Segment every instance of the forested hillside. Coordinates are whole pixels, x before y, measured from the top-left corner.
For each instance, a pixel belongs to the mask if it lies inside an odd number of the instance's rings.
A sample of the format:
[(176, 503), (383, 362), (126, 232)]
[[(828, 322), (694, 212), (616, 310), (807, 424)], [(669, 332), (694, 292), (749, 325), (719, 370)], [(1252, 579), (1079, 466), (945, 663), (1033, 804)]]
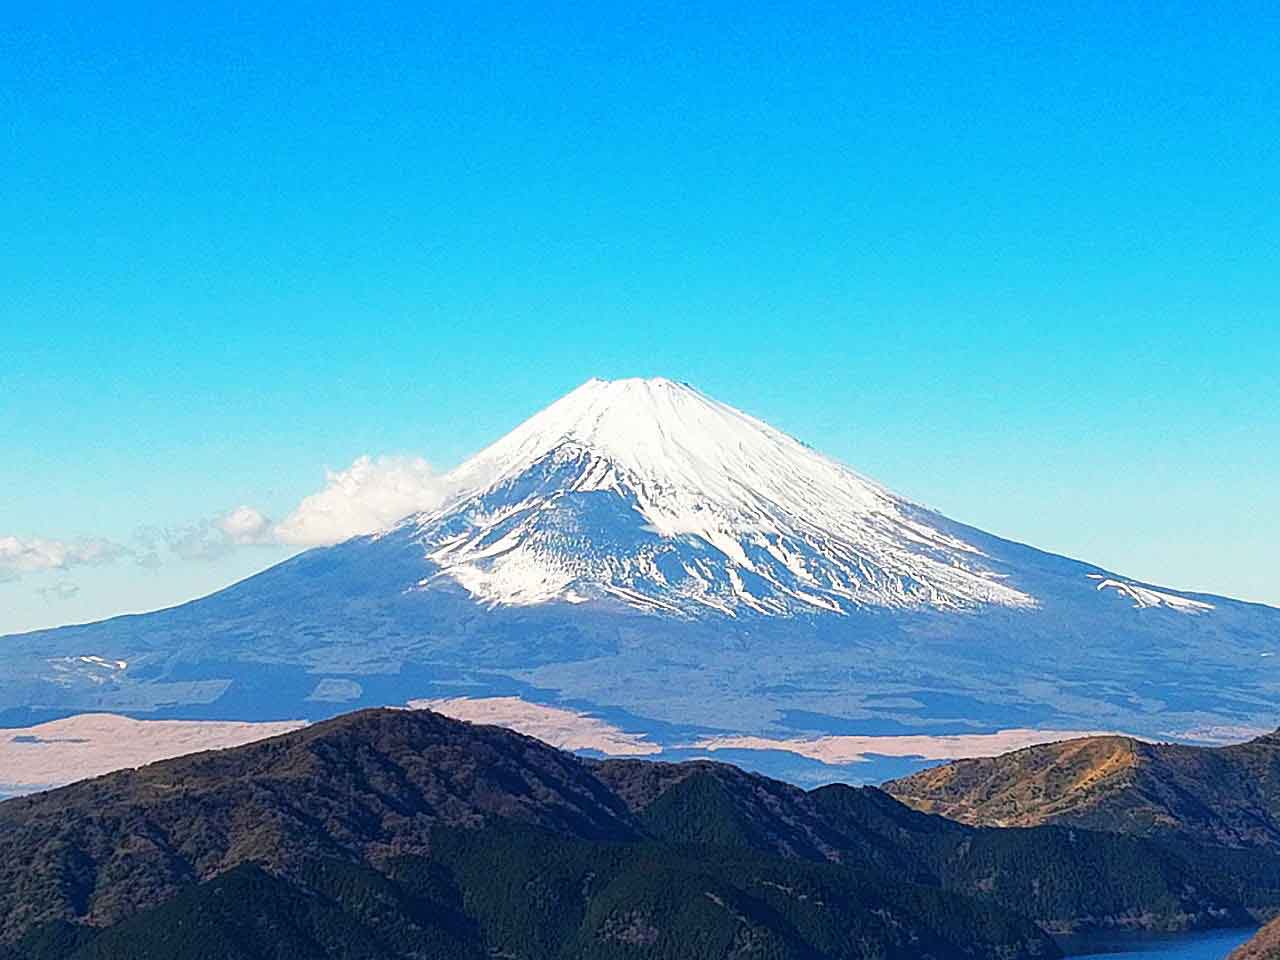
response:
[(836, 786), (805, 790), (722, 764), (584, 760), (500, 728), (475, 726), (423, 711), (375, 710), (356, 713), (260, 743), (155, 764), (0, 804), (0, 927), (6, 960), (74, 958), (316, 958), (616, 957), (998, 957), (1014, 960), (1058, 955), (1046, 932), (1115, 925), (1176, 929), (1244, 922), (1249, 906), (1280, 904), (1280, 866), (1265, 858), (1233, 873), (1210, 847), (1177, 852), (1144, 839), (1054, 827), (1020, 830), (975, 828), (912, 810), (877, 789)]

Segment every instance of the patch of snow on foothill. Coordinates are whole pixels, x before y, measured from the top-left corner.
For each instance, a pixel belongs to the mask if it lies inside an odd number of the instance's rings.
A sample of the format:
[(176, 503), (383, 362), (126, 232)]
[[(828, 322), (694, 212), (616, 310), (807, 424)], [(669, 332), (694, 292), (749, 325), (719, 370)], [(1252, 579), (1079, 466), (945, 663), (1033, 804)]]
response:
[(428, 589), (442, 576), (491, 606), (594, 600), (687, 616), (788, 616), (804, 613), (847, 613), (865, 607), (972, 609), (986, 605), (1033, 609), (1037, 600), (1011, 584), (979, 548), (943, 531), (940, 518), (745, 413), (706, 397), (687, 385), (663, 379), (588, 381), (444, 477), (454, 495), (442, 508), (410, 518), (402, 526), (420, 539), (426, 557), (438, 570), (417, 588)]

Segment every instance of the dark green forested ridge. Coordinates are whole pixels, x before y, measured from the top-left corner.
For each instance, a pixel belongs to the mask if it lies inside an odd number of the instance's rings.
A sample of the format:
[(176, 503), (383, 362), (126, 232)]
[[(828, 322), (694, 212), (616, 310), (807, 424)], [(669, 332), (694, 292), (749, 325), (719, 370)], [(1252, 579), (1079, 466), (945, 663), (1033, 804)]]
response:
[(879, 789), (836, 786), (807, 791), (723, 764), (584, 760), (500, 728), (469, 725), (423, 711), (374, 710), (355, 713), (261, 743), (159, 763), (0, 804), (0, 947), (11, 958), (322, 958), (617, 957), (1045, 957), (1057, 952), (1042, 931), (1116, 925), (1176, 928), (1245, 922), (1247, 913), (1280, 907), (1280, 861), (1253, 851), (1228, 851), (1064, 828), (979, 829), (907, 808)]

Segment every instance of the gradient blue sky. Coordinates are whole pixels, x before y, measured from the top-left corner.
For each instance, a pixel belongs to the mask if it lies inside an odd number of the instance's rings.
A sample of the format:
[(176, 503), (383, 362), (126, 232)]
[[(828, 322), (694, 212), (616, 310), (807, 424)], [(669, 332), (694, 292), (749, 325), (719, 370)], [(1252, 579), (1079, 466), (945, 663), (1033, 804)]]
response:
[[(416, 454), (447, 468), (589, 376), (671, 375), (765, 419), (902, 492), (969, 523), (1154, 582), (1280, 604), (1280, 91), (1280, 17), (1274, 4), (887, 5), (785, 4), (438, 5), (418, 15), (378, 3), (176, 12), (173, 5), (10, 4), (0, 20), (0, 537), (136, 541), (139, 528), (182, 530), (244, 502), (279, 518), (360, 454)], [(204, 593), (289, 554), (285, 547), (244, 547), (215, 558), (27, 572), (0, 583), (0, 632), (154, 607)]]

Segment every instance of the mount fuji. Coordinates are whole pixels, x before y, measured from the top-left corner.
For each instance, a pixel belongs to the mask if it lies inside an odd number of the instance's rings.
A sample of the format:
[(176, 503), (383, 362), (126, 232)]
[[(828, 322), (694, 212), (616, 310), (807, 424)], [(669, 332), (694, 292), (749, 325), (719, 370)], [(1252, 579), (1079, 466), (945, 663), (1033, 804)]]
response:
[(459, 584), (479, 602), (493, 606), (616, 601), (632, 608), (679, 617), (793, 616), (820, 613), (848, 614), (866, 608), (972, 609), (986, 604), (1034, 607), (1035, 599), (1009, 585), (978, 548), (947, 532), (932, 515), (768, 426), (685, 385), (661, 380), (589, 381), (456, 470), (447, 482), (465, 491), (442, 511), (412, 518), (405, 524), (435, 571), (417, 586), (428, 590), (443, 580)]
[(874, 739), (949, 737), (1006, 731), (1115, 730), (1148, 737), (1203, 740), (1275, 726), (1280, 676), (1280, 609), (1148, 584), (985, 533), (910, 501), (763, 423), (678, 382), (656, 380), (588, 381), (447, 475), (449, 495), (440, 508), (406, 518), (389, 530), (302, 554), (204, 599), (154, 613), (0, 638), (0, 720), (45, 720), (89, 709), (165, 717), (277, 720), (326, 716), (351, 707), (429, 699), (513, 702), (592, 716), (668, 753), (726, 749), (732, 758), (799, 778), (824, 776), (844, 737), (870, 743), (853, 758), (877, 755)]

